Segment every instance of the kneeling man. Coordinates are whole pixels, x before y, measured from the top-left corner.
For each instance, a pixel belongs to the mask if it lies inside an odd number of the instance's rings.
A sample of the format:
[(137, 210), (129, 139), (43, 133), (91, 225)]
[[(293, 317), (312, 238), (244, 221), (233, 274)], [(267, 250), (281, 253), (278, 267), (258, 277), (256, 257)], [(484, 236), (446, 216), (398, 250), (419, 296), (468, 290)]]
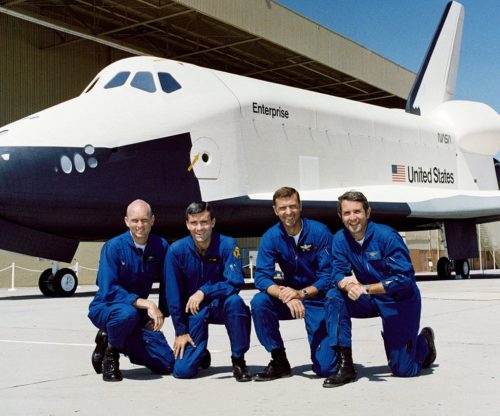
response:
[(244, 283), (239, 248), (234, 239), (214, 232), (215, 220), (211, 206), (205, 202), (193, 202), (187, 208), (185, 215), (186, 225), (191, 235), (173, 243), (168, 252), (165, 264), (165, 271), (167, 280), (166, 296), (176, 333), (174, 345), (174, 354), (176, 358), (173, 375), (178, 378), (192, 378), (197, 375), (199, 367), (206, 368), (210, 365), (210, 357), (207, 349), (208, 333), (208, 324), (225, 324), (231, 344), (233, 374), (237, 382), (251, 381), (251, 376), (245, 362), (244, 355), (249, 350), (251, 322), (249, 309), (238, 293)]
[(414, 271), (407, 247), (399, 234), (392, 228), (369, 220), (371, 211), (367, 199), (361, 192), (349, 191), (338, 197), (338, 213), (345, 227), (336, 233), (333, 240), (333, 274), (332, 289), (327, 293), (330, 299), (326, 307), (326, 315), (330, 333), (335, 337), (332, 344), (337, 350), (339, 361), (338, 370), (324, 381), (323, 387), (336, 387), (356, 380), (356, 373), (352, 362), (351, 337), (351, 318), (367, 318), (380, 316), (382, 318), (383, 336), (387, 358), (392, 372), (395, 376), (410, 377), (418, 375), (422, 368), (429, 368), (436, 358), (433, 329), (425, 326), (418, 335), (421, 310), (421, 296), (414, 277)]

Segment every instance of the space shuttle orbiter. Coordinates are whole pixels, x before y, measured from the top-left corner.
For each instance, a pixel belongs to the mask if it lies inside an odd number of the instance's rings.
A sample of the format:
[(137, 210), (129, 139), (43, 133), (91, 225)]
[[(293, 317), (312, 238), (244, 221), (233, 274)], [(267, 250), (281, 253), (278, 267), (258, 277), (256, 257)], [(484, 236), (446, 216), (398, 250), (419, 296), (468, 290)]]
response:
[[(371, 202), (373, 218), (403, 230), (442, 228), (445, 232), (449, 259), (440, 260), (439, 271), (446, 276), (454, 266), (456, 273), (468, 275), (467, 258), (477, 257), (476, 224), (500, 219), (500, 191), (493, 156), (500, 148), (500, 115), (485, 104), (453, 100), (463, 21), (463, 6), (453, 1), (447, 7), (404, 110), (388, 109), (155, 57), (133, 57), (113, 63), (101, 71), (80, 96), (0, 128), (0, 248), (54, 260), (71, 261), (80, 240), (103, 240), (121, 231), (125, 205), (139, 197), (151, 203), (156, 215), (155, 231), (173, 239), (185, 233), (183, 211), (192, 200), (211, 200), (216, 209), (218, 229), (233, 236), (258, 236), (275, 221), (270, 205), (274, 190), (285, 185), (299, 189), (306, 215), (327, 223), (333, 230), (340, 226), (335, 212), (337, 196), (349, 189), (361, 190)], [(40, 287), (50, 294), (72, 295), (74, 281), (67, 268), (64, 272), (47, 270), (40, 280)]]

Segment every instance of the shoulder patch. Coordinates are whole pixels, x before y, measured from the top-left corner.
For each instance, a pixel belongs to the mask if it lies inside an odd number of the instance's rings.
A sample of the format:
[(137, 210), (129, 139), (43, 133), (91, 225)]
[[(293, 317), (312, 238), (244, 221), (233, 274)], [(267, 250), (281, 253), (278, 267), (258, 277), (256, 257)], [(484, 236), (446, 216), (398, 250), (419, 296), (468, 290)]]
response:
[(238, 246), (236, 246), (233, 251), (233, 254), (235, 258), (239, 259), (240, 257), (240, 250)]

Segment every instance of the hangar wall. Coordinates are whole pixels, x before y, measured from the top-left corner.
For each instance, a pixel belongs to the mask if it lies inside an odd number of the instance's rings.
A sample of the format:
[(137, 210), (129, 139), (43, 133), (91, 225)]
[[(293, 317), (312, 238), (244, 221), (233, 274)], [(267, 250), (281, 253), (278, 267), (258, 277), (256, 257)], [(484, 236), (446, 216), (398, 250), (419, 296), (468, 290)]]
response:
[(52, 38), (63, 35), (55, 31), (0, 13), (0, 127), (28, 115), (79, 95), (101, 69), (115, 60), (128, 56), (125, 52), (119, 51), (100, 44), (83, 41), (75, 42), (63, 48), (44, 49), (44, 45), (53, 43)]

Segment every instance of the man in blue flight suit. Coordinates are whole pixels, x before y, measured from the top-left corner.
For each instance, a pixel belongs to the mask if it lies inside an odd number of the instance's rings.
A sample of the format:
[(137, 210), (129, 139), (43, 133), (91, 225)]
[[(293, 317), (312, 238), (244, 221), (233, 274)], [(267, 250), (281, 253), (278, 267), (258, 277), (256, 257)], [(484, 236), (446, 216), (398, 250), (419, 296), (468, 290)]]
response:
[(384, 344), (389, 365), (393, 374), (402, 377), (418, 376), (422, 368), (429, 368), (436, 358), (433, 329), (427, 327), (418, 332), (420, 323), (421, 305), (420, 293), (415, 281), (413, 268), (407, 247), (399, 234), (393, 229), (387, 226), (375, 223), (369, 220), (371, 211), (367, 199), (361, 192), (349, 191), (338, 197), (338, 213), (345, 227), (335, 234), (332, 247), (333, 263), (333, 274), (332, 289), (327, 293), (331, 301), (327, 304), (326, 311), (329, 333), (336, 335), (332, 344), (339, 354), (339, 365), (337, 371), (324, 381), (323, 387), (336, 387), (356, 380), (356, 373), (352, 361), (351, 338), (351, 318), (367, 318), (380, 316), (382, 320)]
[(135, 200), (128, 206), (125, 221), (128, 231), (108, 241), (102, 248), (97, 277), (98, 291), (89, 306), (89, 318), (99, 330), (96, 337), (96, 347), (92, 355), (92, 364), (99, 375), (102, 371), (104, 381), (121, 381), (123, 377), (119, 367), (119, 352), (129, 355), (130, 362), (148, 367), (155, 373), (164, 374), (171, 373), (174, 362), (173, 353), (161, 331), (167, 311), (163, 291), (160, 291), (160, 308), (152, 301), (147, 299), (151, 292), (154, 279), (158, 277), (160, 281), (160, 286), (164, 287), (163, 266), (168, 244), (163, 238), (150, 234), (155, 218), (149, 205), (145, 201)]
[[(302, 207), (299, 194), (294, 188), (282, 187), (276, 191), (273, 197), (273, 208), (280, 221), (266, 232), (261, 239), (257, 260), (255, 287), (261, 291), (252, 298), (251, 305), (255, 329), (259, 340), (272, 357), (268, 366), (254, 377), (254, 381), (267, 381), (291, 376), (291, 368), (285, 352), (284, 343), (279, 330), (279, 320), (304, 319), (310, 347), (313, 370), (316, 374), (325, 377), (333, 373), (336, 367), (336, 356), (328, 336), (324, 313), (325, 295), (330, 286), (331, 274), (331, 231), (323, 224), (301, 216)], [(276, 262), (284, 274), (284, 280), (279, 284), (274, 280)]]
[(175, 364), (173, 374), (177, 378), (192, 378), (197, 375), (199, 367), (206, 368), (210, 365), (210, 357), (207, 349), (208, 335), (208, 324), (225, 324), (231, 344), (233, 374), (237, 382), (251, 381), (251, 375), (246, 365), (244, 354), (248, 351), (250, 340), (251, 318), (248, 307), (238, 293), (244, 283), (239, 248), (234, 239), (214, 232), (215, 218), (211, 206), (205, 202), (193, 202), (186, 208), (185, 219), (190, 235), (172, 244), (168, 252), (165, 263), (166, 287), (166, 297), (176, 334), (174, 345)]

